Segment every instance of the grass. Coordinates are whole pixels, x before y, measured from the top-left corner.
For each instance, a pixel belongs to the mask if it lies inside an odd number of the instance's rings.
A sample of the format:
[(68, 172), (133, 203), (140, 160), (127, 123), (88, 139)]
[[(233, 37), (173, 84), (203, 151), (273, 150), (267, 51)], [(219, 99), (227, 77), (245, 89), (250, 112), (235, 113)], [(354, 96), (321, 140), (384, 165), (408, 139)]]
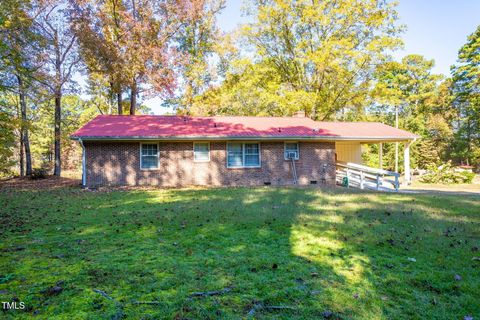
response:
[(416, 182), (410, 186), (401, 189), (420, 190), (438, 191), (442, 192), (444, 191), (448, 192), (469, 193), (475, 193), (480, 194), (480, 184), (452, 184), (448, 185), (436, 184), (429, 184)]
[(472, 183), (468, 184), (435, 184), (421, 183), (419, 178), (415, 176), (415, 178), (411, 186), (403, 187), (400, 189), (420, 190), (436, 191), (445, 192), (471, 193), (480, 193), (480, 175), (476, 175)]
[[(218, 318), (301, 319), (323, 318), (340, 319), (462, 319), (466, 316), (480, 317), (480, 262), (474, 258), (480, 257), (480, 196), (461, 196), (359, 193), (340, 189), (331, 190), (288, 188), (233, 188), (227, 189), (144, 190), (99, 192), (65, 189), (50, 191), (1, 191), (0, 301), (24, 301), (26, 310), (10, 310), (3, 313), (6, 318), (73, 319), (214, 319)], [(222, 294), (192, 298), (193, 292), (218, 291)], [(292, 308), (275, 310), (272, 306)]]

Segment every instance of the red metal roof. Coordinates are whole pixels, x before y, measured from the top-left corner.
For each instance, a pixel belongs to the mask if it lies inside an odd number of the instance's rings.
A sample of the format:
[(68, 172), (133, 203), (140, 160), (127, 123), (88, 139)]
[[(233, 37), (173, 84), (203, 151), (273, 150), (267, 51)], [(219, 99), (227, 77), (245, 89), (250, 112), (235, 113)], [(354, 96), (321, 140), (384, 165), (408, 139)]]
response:
[(99, 115), (74, 133), (71, 138), (94, 139), (171, 139), (176, 138), (181, 139), (212, 138), (210, 139), (232, 138), (239, 139), (243, 138), (278, 139), (283, 138), (343, 140), (409, 140), (417, 138), (415, 134), (376, 122), (317, 122), (305, 117), (236, 117), (232, 116), (198, 117), (168, 116), (140, 115), (133, 116)]

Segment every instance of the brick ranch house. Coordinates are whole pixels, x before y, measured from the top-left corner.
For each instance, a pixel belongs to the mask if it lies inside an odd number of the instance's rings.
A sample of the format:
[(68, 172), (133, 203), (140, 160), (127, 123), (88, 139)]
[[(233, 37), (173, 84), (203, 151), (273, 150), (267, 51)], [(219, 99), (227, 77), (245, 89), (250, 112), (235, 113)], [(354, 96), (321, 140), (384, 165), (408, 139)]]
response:
[(82, 184), (87, 187), (107, 185), (145, 185), (168, 186), (211, 185), (215, 186), (316, 184), (321, 185), (335, 185), (337, 161), (361, 163), (361, 143), (405, 142), (405, 156), (407, 165), (409, 144), (417, 137), (411, 133), (379, 123), (355, 122), (317, 122), (298, 114), (293, 117), (198, 117), (141, 115), (132, 116), (102, 115), (96, 117), (73, 134), (71, 138), (79, 141), (83, 149), (82, 166)]

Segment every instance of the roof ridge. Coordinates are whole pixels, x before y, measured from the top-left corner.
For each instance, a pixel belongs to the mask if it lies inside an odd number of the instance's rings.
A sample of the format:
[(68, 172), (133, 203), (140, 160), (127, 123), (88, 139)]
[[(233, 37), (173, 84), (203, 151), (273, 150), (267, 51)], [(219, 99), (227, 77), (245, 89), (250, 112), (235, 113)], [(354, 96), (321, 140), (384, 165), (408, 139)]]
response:
[(226, 115), (206, 116), (201, 116), (179, 115), (146, 115), (142, 114), (132, 115), (126, 115), (102, 114), (97, 116), (110, 117), (176, 117), (203, 118), (272, 118), (295, 119), (307, 119), (313, 121), (315, 121), (314, 120), (308, 117), (304, 117), (284, 116), (242, 116), (230, 115), (224, 116)]
[(144, 114), (130, 115), (100, 114), (102, 115), (97, 115), (97, 117), (156, 117), (185, 118), (183, 117), (192, 118), (263, 118), (270, 119), (274, 118), (287, 119), (293, 119), (298, 120), (303, 119), (307, 119), (316, 123), (334, 123), (347, 124), (345, 123), (358, 124), (363, 123), (368, 124), (377, 123), (389, 126), (391, 126), (383, 122), (379, 121), (342, 121), (338, 120), (332, 121), (317, 121), (312, 119), (308, 117), (281, 116), (248, 116), (226, 115), (205, 116), (175, 115), (148, 115)]

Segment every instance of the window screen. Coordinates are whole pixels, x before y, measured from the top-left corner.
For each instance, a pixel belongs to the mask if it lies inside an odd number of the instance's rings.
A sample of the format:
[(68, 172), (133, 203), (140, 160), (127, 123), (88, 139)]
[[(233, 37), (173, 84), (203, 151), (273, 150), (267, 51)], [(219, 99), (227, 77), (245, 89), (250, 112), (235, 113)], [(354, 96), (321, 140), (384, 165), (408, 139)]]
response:
[(258, 166), (260, 165), (259, 152), (259, 144), (257, 143), (248, 143), (244, 145), (244, 149), (245, 165), (247, 167), (253, 167)]
[(210, 159), (210, 146), (208, 142), (206, 143), (194, 143), (194, 160), (197, 161), (209, 161)]
[(229, 143), (227, 146), (227, 150), (228, 156), (227, 163), (228, 167), (242, 167), (243, 165), (243, 145), (240, 143)]
[(158, 144), (141, 144), (141, 169), (154, 169), (158, 168), (159, 159), (158, 152)]

